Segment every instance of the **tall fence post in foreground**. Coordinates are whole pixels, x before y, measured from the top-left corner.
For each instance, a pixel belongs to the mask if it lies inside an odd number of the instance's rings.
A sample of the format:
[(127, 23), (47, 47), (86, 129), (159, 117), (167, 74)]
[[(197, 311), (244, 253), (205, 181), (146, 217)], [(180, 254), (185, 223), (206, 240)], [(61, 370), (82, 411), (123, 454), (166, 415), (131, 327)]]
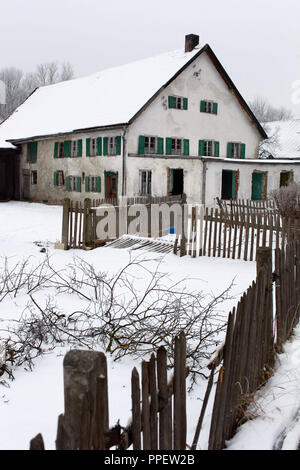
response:
[[(66, 355), (63, 362), (64, 372), (64, 387), (65, 409), (64, 414), (59, 416), (56, 444), (56, 450), (103, 450), (105, 447), (104, 433), (108, 430), (108, 404), (107, 381), (107, 367), (106, 358), (104, 354), (100, 352), (91, 351), (71, 350)], [(101, 400), (102, 407), (96, 405)], [(100, 376), (101, 382), (99, 387), (99, 378)]]
[(91, 245), (91, 244), (93, 240), (93, 232), (92, 219), (91, 204), (91, 200), (87, 198), (84, 201), (84, 245), (87, 246)]

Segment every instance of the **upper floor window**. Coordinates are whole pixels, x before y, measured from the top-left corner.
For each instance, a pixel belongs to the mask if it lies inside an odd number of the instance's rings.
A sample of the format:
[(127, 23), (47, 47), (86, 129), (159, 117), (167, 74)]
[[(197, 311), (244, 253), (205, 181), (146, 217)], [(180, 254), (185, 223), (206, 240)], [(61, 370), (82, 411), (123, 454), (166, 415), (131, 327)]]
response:
[(175, 96), (169, 96), (168, 99), (168, 104), (169, 108), (174, 109), (188, 110), (188, 98)]
[(114, 136), (110, 137), (104, 137), (103, 140), (103, 155), (107, 155), (111, 156), (116, 155), (120, 155), (121, 153), (121, 136)]
[(199, 153), (198, 151), (199, 156), (219, 157), (219, 142), (212, 140), (199, 140)]
[(166, 138), (166, 154), (169, 155), (189, 155), (189, 141), (188, 139), (174, 138)]
[(245, 144), (238, 142), (228, 142), (227, 147), (227, 156), (228, 158), (243, 159), (245, 158)]
[(80, 139), (78, 140), (68, 140), (61, 142), (55, 142), (54, 147), (54, 158), (76, 157), (81, 157), (82, 155), (82, 140)]
[(31, 142), (27, 143), (27, 153), (26, 158), (27, 156), (27, 162), (31, 163), (35, 163), (37, 160), (37, 142)]
[(218, 112), (218, 103), (214, 102), (210, 100), (202, 100), (200, 103), (200, 111), (212, 114), (217, 114)]
[(163, 154), (164, 149), (163, 146), (163, 138), (162, 138), (155, 136), (139, 136), (138, 151), (139, 155), (146, 154)]

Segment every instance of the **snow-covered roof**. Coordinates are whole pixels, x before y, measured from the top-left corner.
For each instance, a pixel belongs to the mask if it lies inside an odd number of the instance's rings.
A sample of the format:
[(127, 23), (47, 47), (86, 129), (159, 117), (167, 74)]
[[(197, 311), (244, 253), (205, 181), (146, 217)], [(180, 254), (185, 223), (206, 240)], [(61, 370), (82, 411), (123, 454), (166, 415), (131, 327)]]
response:
[(275, 158), (300, 158), (300, 119), (291, 119), (293, 120), (269, 122), (264, 124), (264, 127), (269, 137), (269, 139), (264, 142), (262, 146), (264, 151), (271, 154)]
[(19, 140), (41, 136), (72, 132), (76, 130), (127, 123), (163, 85), (167, 82), (200, 51), (200, 47), (196, 47), (192, 52), (185, 53), (183, 49), (101, 71), (86, 77), (71, 80), (48, 86), (38, 88), (9, 118), (0, 125), (0, 148), (5, 140)]

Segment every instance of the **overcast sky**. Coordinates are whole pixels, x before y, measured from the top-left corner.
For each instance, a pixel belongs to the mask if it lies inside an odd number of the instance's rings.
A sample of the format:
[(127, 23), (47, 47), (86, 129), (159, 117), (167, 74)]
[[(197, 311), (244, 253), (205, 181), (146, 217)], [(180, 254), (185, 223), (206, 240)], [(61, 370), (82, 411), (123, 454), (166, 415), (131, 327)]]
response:
[(293, 110), (295, 117), (300, 117), (300, 104), (293, 100), (293, 83), (298, 80), (300, 90), (300, 0), (129, 0), (0, 0), (0, 68), (15, 66), (27, 72), (33, 71), (38, 63), (54, 61), (67, 61), (72, 64), (77, 77), (90, 74), (103, 69), (183, 47), (185, 34), (199, 34), (201, 45), (208, 42), (245, 99), (250, 100), (259, 95), (266, 97), (276, 106), (284, 106)]

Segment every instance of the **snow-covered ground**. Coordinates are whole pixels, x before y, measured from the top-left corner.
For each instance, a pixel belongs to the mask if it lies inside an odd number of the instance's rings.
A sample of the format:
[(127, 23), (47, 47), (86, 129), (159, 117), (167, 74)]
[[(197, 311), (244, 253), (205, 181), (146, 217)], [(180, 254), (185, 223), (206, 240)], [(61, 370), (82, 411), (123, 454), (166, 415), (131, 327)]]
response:
[[(0, 450), (28, 449), (30, 439), (40, 432), (44, 437), (46, 449), (54, 449), (58, 415), (64, 411), (63, 394), (63, 358), (67, 348), (57, 347), (54, 351), (36, 359), (34, 368), (31, 372), (20, 367), (14, 371), (15, 381), (6, 380), (7, 386), (0, 385)], [(54, 242), (60, 241), (62, 209), (58, 206), (49, 206), (40, 204), (19, 202), (0, 203), (0, 259), (7, 257), (11, 264), (29, 257), (33, 265), (45, 259), (46, 254), (40, 251), (44, 246), (53, 263), (61, 269), (72, 261), (74, 256), (78, 256), (106, 272), (115, 273), (129, 261), (129, 251), (122, 249), (104, 247), (89, 251), (74, 250), (64, 251), (54, 249)], [(237, 434), (228, 444), (228, 449), (271, 449), (275, 446), (293, 450), (298, 445), (300, 433), (299, 409), (300, 403), (300, 328), (291, 342), (287, 344), (276, 365), (276, 373), (265, 388), (260, 391), (256, 399), (254, 408), (251, 412), (252, 417), (256, 417), (242, 426)], [(159, 270), (169, 274), (174, 279), (188, 278), (185, 282), (188, 289), (217, 294), (227, 287), (234, 278), (234, 286), (232, 292), (234, 299), (227, 300), (222, 307), (226, 315), (255, 277), (255, 262), (202, 257), (194, 259), (188, 256), (181, 258), (168, 253), (163, 259)], [(119, 418), (122, 425), (126, 425), (130, 417), (130, 381), (132, 368), (137, 365), (136, 360), (126, 358), (116, 362), (108, 355), (108, 373), (110, 416), (110, 425), (114, 425)], [(188, 414), (188, 444), (191, 444), (195, 430), (207, 384), (204, 379), (200, 379), (187, 398)], [(7, 299), (0, 303), (0, 319), (14, 318), (25, 309), (21, 297), (17, 299)], [(203, 450), (207, 448), (207, 444), (213, 396), (209, 403), (200, 438), (198, 448)], [(154, 270), (158, 262), (151, 253), (151, 262)], [(146, 259), (150, 253), (143, 252)]]

